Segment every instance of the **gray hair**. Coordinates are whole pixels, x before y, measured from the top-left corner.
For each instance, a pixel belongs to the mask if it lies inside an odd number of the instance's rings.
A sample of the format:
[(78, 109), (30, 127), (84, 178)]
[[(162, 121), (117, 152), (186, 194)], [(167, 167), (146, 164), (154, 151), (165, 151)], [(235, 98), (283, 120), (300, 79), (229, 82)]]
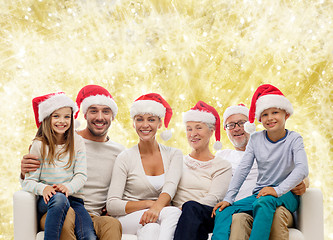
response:
[(210, 130), (214, 130), (215, 132), (215, 124), (211, 123), (202, 122), (206, 124), (209, 129)]
[[(215, 125), (216, 124), (204, 122), (199, 121), (202, 123), (206, 125), (209, 129), (210, 130), (214, 130), (214, 132), (216, 128)], [(186, 123), (185, 124), (186, 126)]]

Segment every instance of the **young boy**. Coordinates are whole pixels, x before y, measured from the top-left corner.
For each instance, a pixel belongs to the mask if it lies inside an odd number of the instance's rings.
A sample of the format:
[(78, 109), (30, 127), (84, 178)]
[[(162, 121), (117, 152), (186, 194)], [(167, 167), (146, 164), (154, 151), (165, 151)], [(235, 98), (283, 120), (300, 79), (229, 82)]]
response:
[[(293, 107), (287, 98), (275, 87), (268, 84), (260, 86), (256, 91), (253, 96), (249, 113), (249, 121), (253, 128), (255, 116), (259, 122), (261, 122), (266, 130), (254, 133), (251, 136), (243, 158), (232, 179), (227, 193), (223, 201), (217, 204), (213, 210), (212, 216), (216, 215), (212, 239), (213, 240), (229, 239), (232, 216), (235, 213), (241, 212), (252, 213), (254, 220), (250, 240), (257, 239), (264, 240), (269, 238), (273, 216), (277, 207), (283, 205), (291, 212), (296, 211), (299, 205), (299, 196), (298, 196), (289, 191), (293, 188), (308, 175), (307, 157), (305, 152), (302, 138), (298, 133), (285, 129), (285, 122), (293, 112)], [(259, 175), (258, 176), (256, 186), (253, 191), (253, 195), (238, 201), (234, 202), (236, 196), (251, 168), (255, 159), (257, 162)], [(246, 123), (245, 130), (249, 132), (249, 123)]]

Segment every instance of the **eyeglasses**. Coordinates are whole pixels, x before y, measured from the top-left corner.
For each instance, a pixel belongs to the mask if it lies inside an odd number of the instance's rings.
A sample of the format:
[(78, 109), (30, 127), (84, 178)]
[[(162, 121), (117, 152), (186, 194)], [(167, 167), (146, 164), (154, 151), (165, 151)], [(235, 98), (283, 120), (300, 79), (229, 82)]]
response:
[(247, 122), (243, 120), (240, 121), (236, 122), (237, 123), (233, 122), (229, 123), (225, 125), (226, 129), (231, 130), (235, 128), (237, 124), (240, 128), (244, 127), (244, 124)]

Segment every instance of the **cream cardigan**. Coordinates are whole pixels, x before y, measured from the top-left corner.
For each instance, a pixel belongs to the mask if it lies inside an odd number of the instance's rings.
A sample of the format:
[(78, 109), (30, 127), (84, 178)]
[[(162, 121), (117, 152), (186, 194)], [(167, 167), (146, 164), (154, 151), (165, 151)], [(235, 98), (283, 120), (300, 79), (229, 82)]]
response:
[(150, 183), (145, 174), (140, 155), (138, 145), (124, 151), (117, 157), (112, 174), (112, 178), (108, 194), (107, 205), (107, 213), (113, 216), (119, 216), (126, 215), (125, 208), (128, 201), (153, 200), (157, 200), (157, 199), (161, 193), (166, 193), (170, 195), (171, 199), (174, 197), (182, 172), (182, 167), (183, 157), (182, 153), (179, 149), (173, 148), (159, 144), (159, 147), (163, 162), (165, 177), (165, 182), (162, 188), (156, 190)]

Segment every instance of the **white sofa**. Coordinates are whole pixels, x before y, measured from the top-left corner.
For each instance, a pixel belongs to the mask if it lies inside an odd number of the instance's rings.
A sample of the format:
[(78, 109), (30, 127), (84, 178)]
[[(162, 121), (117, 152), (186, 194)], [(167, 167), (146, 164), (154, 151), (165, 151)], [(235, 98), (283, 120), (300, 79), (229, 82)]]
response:
[[(293, 228), (289, 228), (289, 239), (292, 240), (324, 240), (323, 204), (323, 198), (322, 193), (319, 189), (313, 188), (309, 188), (306, 193), (302, 197), (300, 207), (298, 211), (298, 220), (296, 225), (297, 229)], [(14, 193), (13, 199), (14, 221), (14, 240), (33, 240), (37, 239), (39, 240), (44, 238), (44, 232), (37, 232), (36, 201), (35, 195), (21, 190)], [(123, 234), (122, 240), (137, 240), (136, 236), (133, 235)]]

